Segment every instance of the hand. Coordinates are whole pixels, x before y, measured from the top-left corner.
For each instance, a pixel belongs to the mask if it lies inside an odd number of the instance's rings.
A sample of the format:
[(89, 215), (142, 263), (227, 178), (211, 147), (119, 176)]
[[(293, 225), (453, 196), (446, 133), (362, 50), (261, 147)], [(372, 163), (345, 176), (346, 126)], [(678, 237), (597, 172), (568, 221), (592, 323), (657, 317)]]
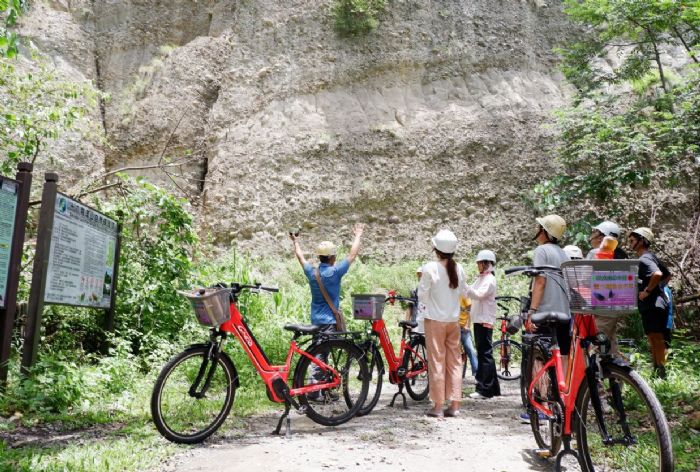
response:
[(649, 295), (649, 293), (645, 290), (644, 290), (639, 293), (639, 300), (642, 301), (646, 299)]
[(296, 242), (299, 235), (298, 233), (294, 233), (290, 232), (289, 235), (290, 240)]
[(537, 330), (537, 328), (531, 320), (531, 316), (529, 314), (525, 323), (525, 330), (528, 332), (536, 332)]
[(363, 223), (356, 223), (353, 228), (353, 234), (357, 237), (361, 237), (365, 228), (365, 224)]

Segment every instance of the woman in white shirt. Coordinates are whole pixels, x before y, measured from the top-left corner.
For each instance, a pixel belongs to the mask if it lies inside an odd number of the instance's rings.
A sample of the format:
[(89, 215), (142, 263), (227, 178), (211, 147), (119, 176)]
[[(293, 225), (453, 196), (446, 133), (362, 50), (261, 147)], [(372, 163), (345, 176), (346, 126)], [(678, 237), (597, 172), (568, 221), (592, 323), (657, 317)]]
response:
[[(435, 405), (425, 413), (430, 417), (456, 416), (460, 414), (462, 362), (460, 352), (460, 329), (458, 321), (460, 312), (459, 296), (466, 291), (463, 268), (454, 261), (453, 257), (457, 244), (457, 237), (450, 230), (441, 230), (431, 240), (438, 259), (424, 265), (418, 289), (418, 300), (425, 305), (424, 319), (430, 391), (430, 397)], [(450, 406), (443, 412), (442, 408), (446, 400), (451, 400)]]
[(476, 261), (479, 272), (478, 278), (472, 285), (467, 287), (467, 296), (472, 299), (471, 316), (474, 327), (474, 333), (478, 358), (476, 380), (476, 391), (469, 395), (471, 399), (485, 399), (500, 395), (500, 387), (496, 373), (496, 368), (492, 353), (492, 335), (497, 312), (496, 297), (497, 285), (493, 272), (496, 261), (495, 254), (489, 250), (482, 250), (477, 255)]

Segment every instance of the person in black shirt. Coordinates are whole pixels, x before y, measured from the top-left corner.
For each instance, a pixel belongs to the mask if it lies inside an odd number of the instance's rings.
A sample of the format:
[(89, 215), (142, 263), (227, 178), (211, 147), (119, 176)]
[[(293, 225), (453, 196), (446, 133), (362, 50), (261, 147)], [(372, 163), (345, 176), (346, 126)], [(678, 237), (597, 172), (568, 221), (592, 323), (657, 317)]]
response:
[(666, 329), (668, 314), (668, 303), (662, 291), (662, 284), (667, 283), (671, 275), (669, 271), (648, 248), (655, 238), (650, 228), (642, 227), (636, 229), (630, 233), (628, 240), (631, 249), (636, 252), (640, 262), (638, 275), (640, 280), (638, 308), (641, 315), (644, 331), (649, 341), (656, 374), (661, 378), (665, 378), (666, 352), (666, 346), (664, 338), (664, 333)]

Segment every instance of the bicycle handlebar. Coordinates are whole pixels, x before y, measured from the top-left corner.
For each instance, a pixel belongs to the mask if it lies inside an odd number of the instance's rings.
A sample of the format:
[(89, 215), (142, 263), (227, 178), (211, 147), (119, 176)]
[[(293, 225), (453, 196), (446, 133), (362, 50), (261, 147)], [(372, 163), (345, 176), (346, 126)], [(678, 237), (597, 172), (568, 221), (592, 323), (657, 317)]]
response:
[(393, 303), (396, 301), (403, 301), (408, 303), (415, 304), (417, 303), (417, 299), (409, 297), (405, 297), (397, 295), (391, 295), (386, 297), (385, 298), (385, 303), (390, 302), (388, 303)]
[(522, 274), (531, 277), (539, 276), (547, 272), (554, 272), (561, 273), (561, 269), (557, 267), (553, 266), (518, 266), (507, 268), (503, 271), (507, 275), (518, 274)]
[(241, 284), (237, 282), (233, 282), (228, 285), (224, 283), (218, 283), (213, 286), (215, 287), (226, 288), (230, 289), (233, 293), (237, 294), (241, 292), (246, 289), (253, 290), (260, 290), (274, 293), (279, 292), (279, 288), (263, 286), (263, 285), (259, 283), (253, 284)]

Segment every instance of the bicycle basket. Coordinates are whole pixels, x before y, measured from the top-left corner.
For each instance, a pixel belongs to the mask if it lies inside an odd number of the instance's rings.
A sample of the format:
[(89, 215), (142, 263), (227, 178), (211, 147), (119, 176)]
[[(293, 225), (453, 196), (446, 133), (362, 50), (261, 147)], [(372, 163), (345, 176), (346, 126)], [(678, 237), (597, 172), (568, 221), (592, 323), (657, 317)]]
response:
[(354, 319), (363, 320), (378, 320), (382, 319), (384, 307), (385, 296), (380, 294), (352, 294), (352, 309)]
[(561, 267), (567, 290), (571, 311), (575, 313), (586, 313), (610, 317), (615, 317), (637, 311), (637, 279), (639, 260), (576, 260), (563, 263)]
[(179, 291), (179, 293), (188, 299), (191, 303), (198, 321), (202, 325), (217, 327), (230, 319), (229, 302), (230, 290), (226, 289), (215, 288), (211, 289), (205, 289), (203, 294), (201, 289), (196, 289), (190, 292)]

